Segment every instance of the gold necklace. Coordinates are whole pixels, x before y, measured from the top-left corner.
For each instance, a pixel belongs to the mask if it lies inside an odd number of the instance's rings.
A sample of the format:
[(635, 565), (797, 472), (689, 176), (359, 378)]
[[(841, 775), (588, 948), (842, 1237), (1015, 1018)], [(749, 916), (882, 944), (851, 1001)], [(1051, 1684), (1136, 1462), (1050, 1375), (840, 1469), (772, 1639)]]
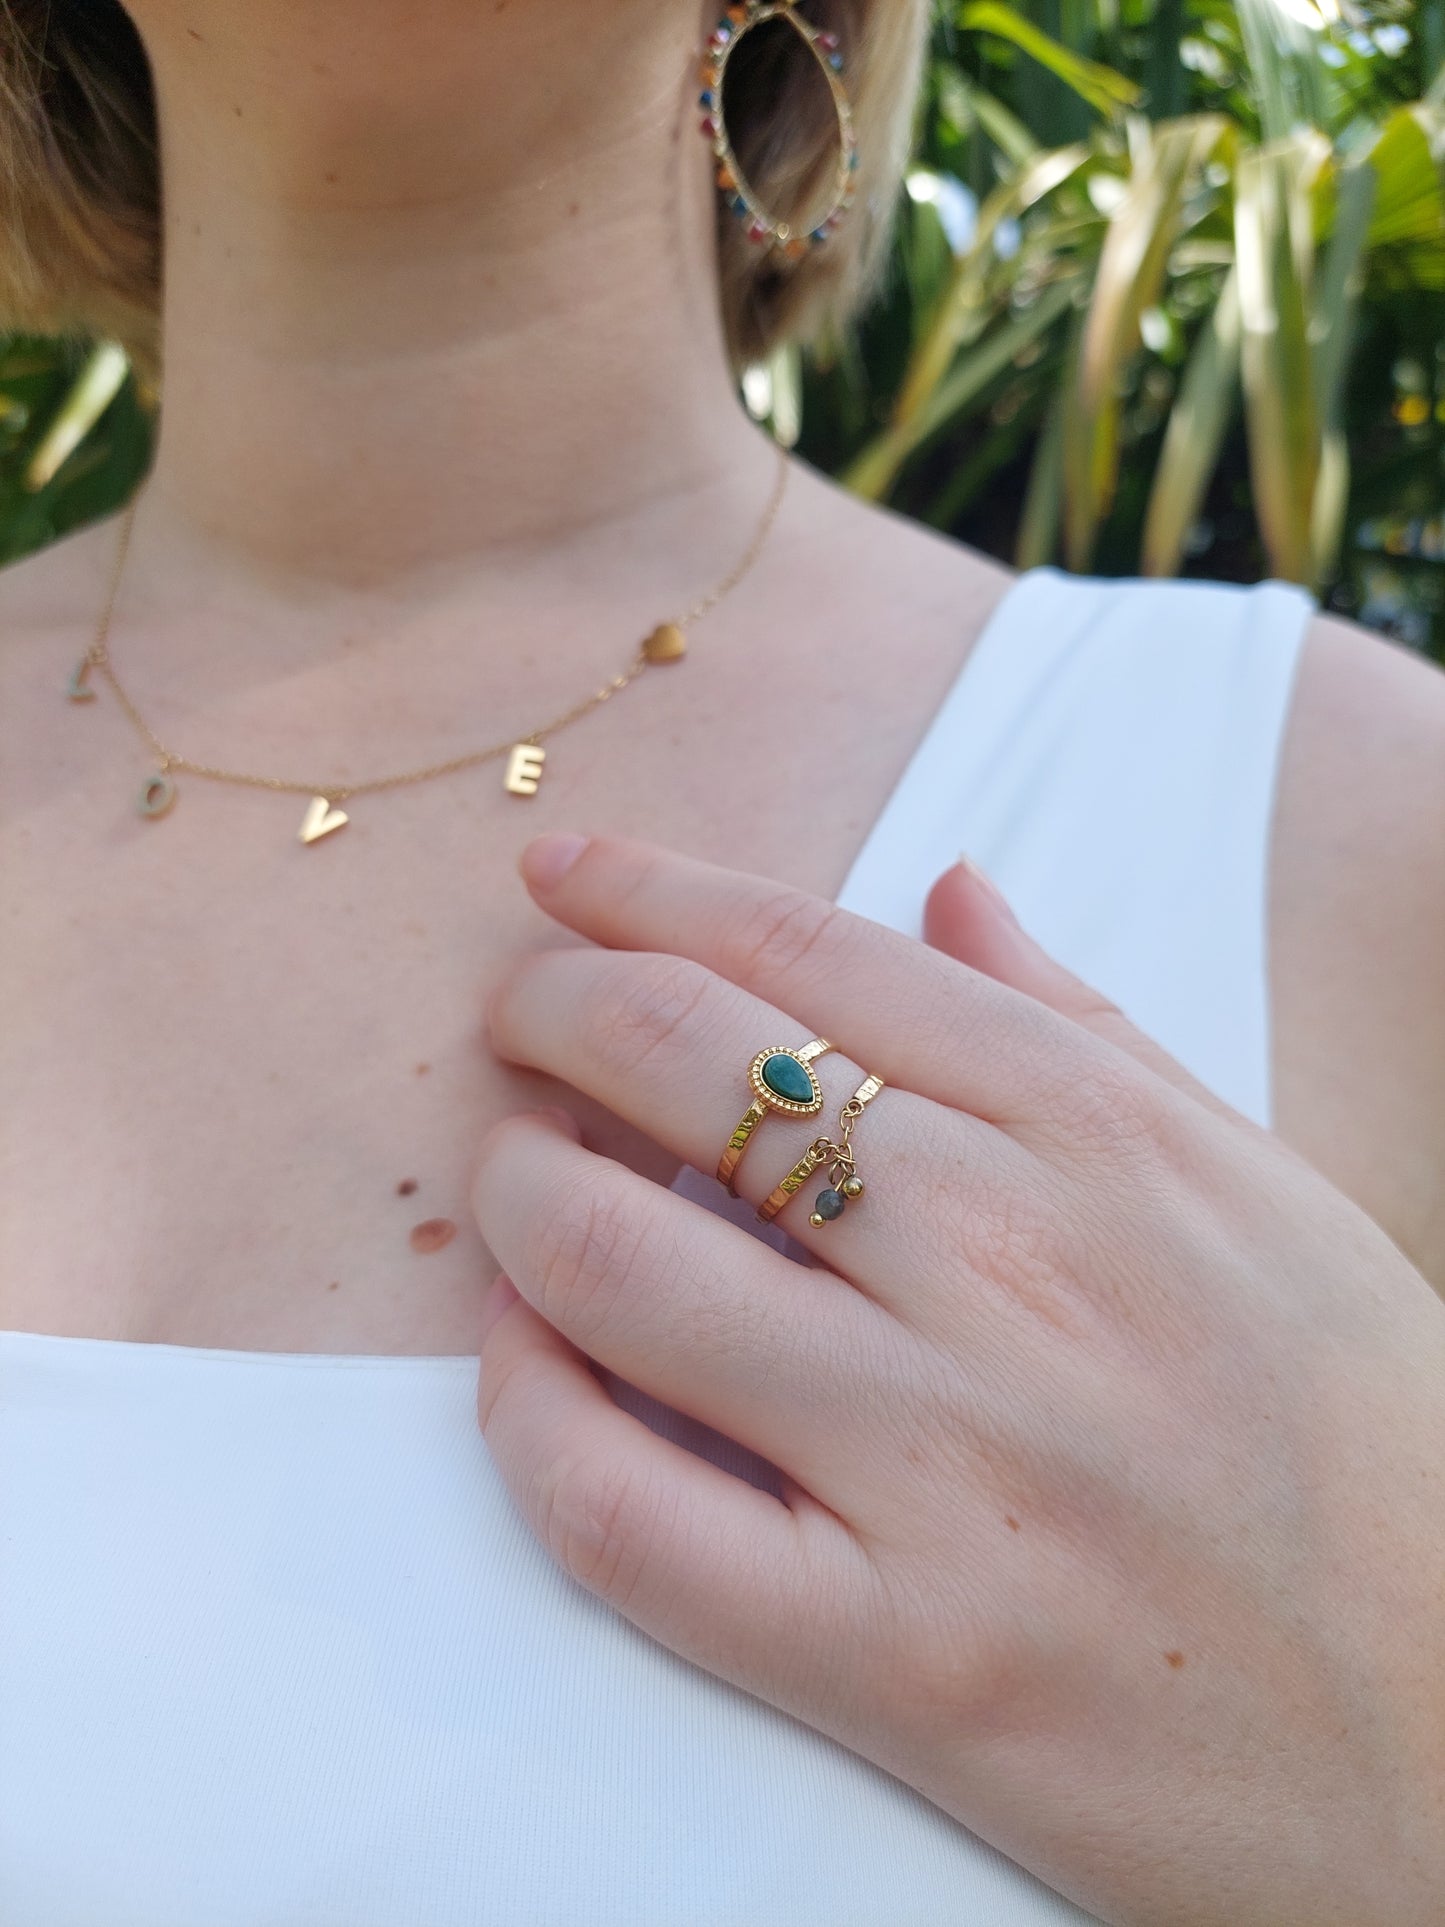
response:
[(190, 760), (164, 747), (117, 679), (107, 648), (109, 626), (128, 546), (136, 503), (134, 495), (125, 512), (107, 594), (94, 641), (77, 666), (65, 691), (75, 703), (94, 699), (95, 692), (85, 679), (93, 666), (107, 678), (127, 715), (148, 742), (158, 762), (157, 772), (148, 778), (137, 798), (137, 810), (146, 817), (159, 817), (169, 810), (177, 795), (171, 771), (249, 786), (309, 795), (311, 800), (298, 834), (302, 844), (312, 843), (344, 825), (350, 819), (337, 805), (353, 795), (410, 784), (507, 756), (504, 789), (516, 796), (534, 796), (539, 786), (546, 754), (541, 739), (570, 725), (627, 687), (649, 666), (678, 661), (687, 653), (686, 628), (718, 603), (744, 576), (756, 560), (781, 504), (789, 469), (787, 450), (779, 445), (776, 481), (762, 520), (744, 555), (724, 579), (684, 613), (655, 627), (642, 642), (628, 667), (566, 711), (524, 735), (422, 768), (359, 782), (320, 784), (225, 770)]

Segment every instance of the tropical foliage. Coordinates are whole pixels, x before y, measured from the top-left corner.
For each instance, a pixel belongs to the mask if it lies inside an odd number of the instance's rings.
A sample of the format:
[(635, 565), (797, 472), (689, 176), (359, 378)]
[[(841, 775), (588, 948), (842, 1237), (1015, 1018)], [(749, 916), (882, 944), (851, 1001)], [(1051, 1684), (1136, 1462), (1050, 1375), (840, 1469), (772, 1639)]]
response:
[[(948, 0), (941, 6), (891, 274), (880, 302), (846, 340), (748, 372), (745, 395), (784, 438), (853, 487), (1023, 565), (1049, 560), (1100, 573), (1202, 573), (1247, 580), (1268, 573), (1304, 582), (1332, 604), (1445, 656), (1445, 4), (1423, 0)], [(113, 344), (0, 340), (0, 560), (22, 553), (122, 501), (148, 458), (153, 408)]]
[(967, 0), (941, 17), (895, 266), (886, 297), (854, 339), (769, 369), (770, 410), (806, 452), (856, 487), (1024, 565), (1049, 560), (1103, 573), (1203, 573), (1247, 579), (1268, 573), (1306, 583), (1331, 603), (1441, 652), (1445, 629), (1445, 6), (1318, 0), (1092, 0)]

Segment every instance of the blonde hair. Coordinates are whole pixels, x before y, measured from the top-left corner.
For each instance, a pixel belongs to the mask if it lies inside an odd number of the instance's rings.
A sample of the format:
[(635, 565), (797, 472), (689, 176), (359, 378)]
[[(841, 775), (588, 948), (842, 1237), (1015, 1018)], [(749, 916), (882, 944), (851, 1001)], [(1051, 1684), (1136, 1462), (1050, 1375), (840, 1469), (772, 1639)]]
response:
[[(154, 95), (144, 48), (119, 0), (0, 0), (0, 327), (48, 334), (114, 337), (128, 350), (142, 378), (154, 384), (160, 373), (161, 220)], [(810, 19), (838, 33), (847, 57), (844, 81), (852, 100), (859, 151), (857, 197), (847, 219), (824, 246), (785, 266), (761, 253), (719, 202), (718, 245), (723, 324), (735, 367), (760, 358), (786, 340), (807, 340), (844, 321), (864, 303), (882, 268), (899, 183), (908, 153), (930, 10), (929, 0), (821, 0), (807, 6)], [(837, 123), (815, 65), (785, 28), (749, 35), (730, 65), (726, 108), (730, 138), (748, 180), (764, 204), (781, 212), (811, 193), (836, 160)]]

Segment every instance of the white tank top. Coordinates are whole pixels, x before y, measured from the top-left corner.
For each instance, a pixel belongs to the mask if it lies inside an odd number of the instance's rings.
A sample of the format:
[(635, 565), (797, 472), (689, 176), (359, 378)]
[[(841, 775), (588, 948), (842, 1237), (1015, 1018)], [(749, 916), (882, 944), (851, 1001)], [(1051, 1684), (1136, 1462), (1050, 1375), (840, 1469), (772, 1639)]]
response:
[[(671, 1654), (564, 1575), (515, 1512), (475, 1424), (475, 1359), (269, 1354), (0, 1333), (0, 1920), (12, 1927), (949, 1927), (1041, 1927), (1088, 1917), (898, 1781), (835, 1742)], [(965, 850), (995, 878), (1033, 934), (1239, 1109), (1269, 1121), (1265, 866), (1278, 753), (1310, 600), (1298, 589), (1082, 579), (1040, 567), (1011, 584), (850, 870), (840, 902), (914, 934), (933, 879)], [(761, 1461), (613, 1381), (618, 1397), (654, 1425), (760, 1483), (770, 1480)], [(716, 1205), (715, 1182), (684, 1171), (678, 1187)]]

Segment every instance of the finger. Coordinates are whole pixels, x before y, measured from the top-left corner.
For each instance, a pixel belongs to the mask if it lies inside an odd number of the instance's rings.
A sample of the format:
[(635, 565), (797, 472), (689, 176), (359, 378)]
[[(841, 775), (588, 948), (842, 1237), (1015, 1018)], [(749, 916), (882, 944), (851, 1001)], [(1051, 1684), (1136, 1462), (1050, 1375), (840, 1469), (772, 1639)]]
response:
[[(518, 958), (495, 988), (488, 1011), (493, 1046), (503, 1058), (567, 1081), (709, 1175), (755, 1097), (746, 1072), (757, 1053), (772, 1046), (798, 1047), (807, 1036), (794, 1020), (689, 959), (573, 946)], [(776, 1223), (863, 1291), (910, 1324), (930, 1310), (922, 1298), (944, 1252), (974, 1247), (982, 1214), (995, 1206), (1016, 1216), (1020, 1184), (1039, 1190), (1033, 1155), (975, 1117), (885, 1086), (853, 1125), (852, 1149), (864, 1193), (831, 1222), (813, 1226), (811, 1214), (833, 1173), (820, 1167), (779, 1211)], [(738, 1194), (756, 1206), (779, 1186), (819, 1135), (840, 1136), (839, 1110), (870, 1071), (836, 1050), (817, 1058), (812, 1067), (825, 1104), (813, 1115), (766, 1114), (749, 1137), (733, 1178)], [(957, 1258), (948, 1267), (952, 1290), (957, 1288)]]
[(1041, 1003), (914, 939), (792, 888), (678, 855), (659, 846), (612, 837), (589, 837), (561, 872), (556, 863), (579, 839), (543, 836), (523, 851), (522, 872), (533, 895), (548, 914), (600, 944), (620, 949), (665, 951), (691, 958), (781, 1009), (796, 1013), (806, 1028), (841, 1040), (887, 1081), (1007, 1126), (1069, 1112), (1068, 1100), (1096, 1069), (1096, 1082), (1113, 1090), (1122, 1065), (1114, 1045)]
[(1233, 1109), (1191, 1075), (1171, 1054), (1135, 1026), (1115, 1004), (1068, 971), (1026, 933), (997, 885), (964, 858), (938, 878), (925, 902), (924, 933), (927, 943), (978, 971), (1029, 996), (1114, 1044), (1168, 1083), (1218, 1113), (1234, 1116)]
[(815, 1626), (843, 1590), (831, 1574), (829, 1561), (847, 1562), (847, 1529), (802, 1493), (784, 1502), (659, 1435), (615, 1404), (578, 1351), (523, 1299), (503, 1306), (482, 1343), (478, 1401), (480, 1424), (503, 1481), (528, 1524), (567, 1573), (665, 1645), (709, 1671), (785, 1704), (807, 1683), (779, 1676), (797, 1657), (782, 1636), (791, 1625)]
[(536, 1113), (509, 1118), (486, 1135), (472, 1182), (472, 1205), (487, 1244), (512, 1283), (550, 1325), (591, 1357), (644, 1392), (747, 1446), (836, 1509), (846, 1494), (838, 1476), (856, 1454), (861, 1410), (899, 1335), (884, 1314), (824, 1270), (800, 1266), (724, 1219), (580, 1145)]

